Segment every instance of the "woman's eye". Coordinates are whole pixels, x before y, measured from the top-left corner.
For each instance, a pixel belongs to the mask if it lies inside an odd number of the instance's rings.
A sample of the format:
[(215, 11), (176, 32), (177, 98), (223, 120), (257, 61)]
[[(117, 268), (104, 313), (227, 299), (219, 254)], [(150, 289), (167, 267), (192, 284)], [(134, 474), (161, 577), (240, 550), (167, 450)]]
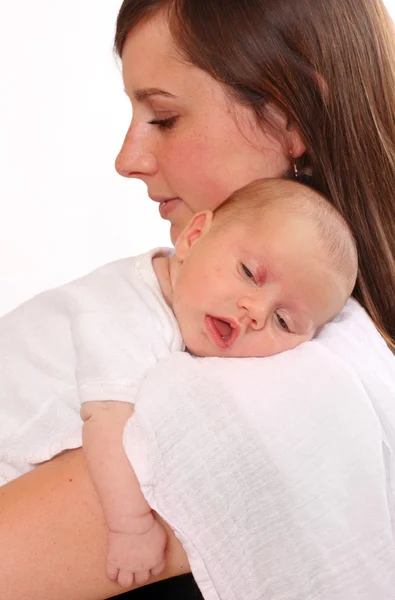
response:
[(158, 126), (161, 129), (171, 129), (174, 125), (177, 118), (176, 116), (172, 116), (164, 119), (152, 119), (149, 123), (149, 124)]
[(279, 324), (281, 328), (288, 332), (290, 331), (288, 326), (285, 320), (277, 313), (276, 312), (276, 316)]
[(250, 270), (242, 263), (241, 266), (243, 270), (243, 271), (248, 278), (253, 279), (254, 279), (254, 276)]

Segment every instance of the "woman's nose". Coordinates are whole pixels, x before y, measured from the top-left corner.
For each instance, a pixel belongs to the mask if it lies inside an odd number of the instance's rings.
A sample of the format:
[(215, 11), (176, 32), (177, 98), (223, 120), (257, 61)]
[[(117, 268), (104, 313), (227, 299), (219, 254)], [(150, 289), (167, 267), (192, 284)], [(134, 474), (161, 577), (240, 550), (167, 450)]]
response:
[(146, 176), (154, 175), (158, 170), (158, 165), (156, 157), (148, 147), (148, 141), (144, 135), (144, 131), (135, 130), (130, 126), (120, 151), (115, 162), (115, 169), (120, 175), (129, 178), (133, 177), (142, 179)]

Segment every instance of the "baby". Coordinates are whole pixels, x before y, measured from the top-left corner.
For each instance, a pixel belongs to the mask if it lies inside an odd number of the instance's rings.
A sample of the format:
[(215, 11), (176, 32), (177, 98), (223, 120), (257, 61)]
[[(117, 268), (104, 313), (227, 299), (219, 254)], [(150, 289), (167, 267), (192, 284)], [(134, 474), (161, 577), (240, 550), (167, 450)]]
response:
[(312, 338), (320, 328), (339, 312), (352, 292), (357, 277), (357, 253), (352, 235), (345, 221), (327, 200), (306, 186), (287, 180), (258, 180), (236, 192), (214, 212), (206, 211), (196, 214), (177, 240), (174, 253), (160, 249), (143, 256), (112, 263), (77, 281), (34, 298), (0, 320), (0, 377), (2, 422), (9, 424), (9, 434), (0, 439), (0, 467), (16, 475), (74, 445), (66, 438), (70, 430), (58, 423), (68, 423), (80, 402), (83, 425), (83, 446), (89, 471), (101, 500), (109, 532), (107, 571), (109, 577), (128, 588), (134, 581), (141, 583), (164, 568), (165, 532), (155, 519), (141, 492), (137, 479), (123, 449), (122, 436), (125, 423), (133, 414), (134, 395), (138, 382), (150, 368), (169, 353), (185, 349), (196, 356), (241, 357), (265, 357), (291, 349)]

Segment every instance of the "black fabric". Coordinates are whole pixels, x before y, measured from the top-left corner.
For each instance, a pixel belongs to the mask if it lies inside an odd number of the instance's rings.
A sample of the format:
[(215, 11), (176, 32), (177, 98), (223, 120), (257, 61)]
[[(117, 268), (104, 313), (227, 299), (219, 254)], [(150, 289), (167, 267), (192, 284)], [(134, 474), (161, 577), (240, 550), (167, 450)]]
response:
[(191, 574), (186, 574), (149, 585), (130, 592), (119, 595), (108, 600), (198, 600), (204, 600)]

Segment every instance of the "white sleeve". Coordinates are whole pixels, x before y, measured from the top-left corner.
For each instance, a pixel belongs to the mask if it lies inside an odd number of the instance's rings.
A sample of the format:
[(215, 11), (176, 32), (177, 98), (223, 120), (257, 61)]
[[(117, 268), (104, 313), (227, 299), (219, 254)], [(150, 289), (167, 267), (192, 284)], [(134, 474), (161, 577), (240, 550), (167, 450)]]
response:
[(162, 358), (168, 356), (169, 350), (163, 335), (158, 329), (157, 321), (150, 318), (149, 313), (143, 316), (135, 311), (86, 311), (72, 317), (71, 332), (76, 358), (76, 379), (81, 402), (100, 400), (116, 400), (134, 403), (136, 387), (141, 377)]
[(149, 504), (170, 524), (187, 552), (193, 574), (206, 600), (388, 600), (394, 597), (395, 584), (394, 499), (389, 498), (380, 424), (364, 388), (356, 373), (326, 348), (318, 344), (308, 343), (290, 352), (266, 359), (199, 359), (180, 353), (171, 356), (160, 364), (141, 382), (133, 416), (124, 429), (124, 446)]

